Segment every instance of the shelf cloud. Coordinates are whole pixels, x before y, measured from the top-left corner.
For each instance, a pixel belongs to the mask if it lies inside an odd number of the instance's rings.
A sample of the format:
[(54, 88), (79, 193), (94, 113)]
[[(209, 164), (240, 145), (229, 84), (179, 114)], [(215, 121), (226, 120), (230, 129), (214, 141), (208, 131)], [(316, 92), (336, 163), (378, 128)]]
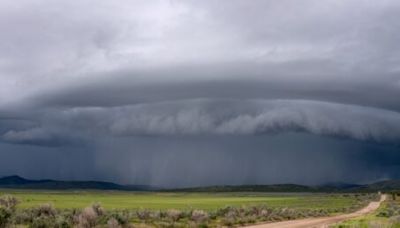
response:
[(51, 147), (70, 135), (87, 134), (87, 135), (100, 134), (106, 135), (111, 137), (130, 136), (207, 135), (251, 135), (301, 131), (317, 135), (332, 136), (379, 143), (389, 143), (398, 144), (400, 140), (400, 114), (396, 112), (353, 105), (346, 105), (333, 103), (301, 100), (221, 100), (199, 99), (133, 105), (118, 107), (81, 107), (50, 111), (36, 122), (41, 126), (17, 131), (13, 129), (4, 133), (2, 138), (5, 142), (35, 144), (44, 144), (48, 142)]

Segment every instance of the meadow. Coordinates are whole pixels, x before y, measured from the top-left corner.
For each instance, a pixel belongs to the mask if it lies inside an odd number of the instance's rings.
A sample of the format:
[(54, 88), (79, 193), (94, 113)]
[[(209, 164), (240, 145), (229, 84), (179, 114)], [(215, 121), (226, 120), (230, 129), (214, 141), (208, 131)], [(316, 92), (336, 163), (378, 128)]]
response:
[(183, 210), (188, 209), (193, 209), (214, 210), (228, 206), (236, 207), (241, 206), (264, 205), (275, 208), (280, 207), (311, 209), (338, 209), (348, 207), (355, 204), (357, 200), (356, 198), (338, 194), (318, 194), (296, 193), (161, 193), (110, 191), (63, 191), (21, 190), (10, 190), (4, 189), (0, 191), (0, 195), (10, 194), (18, 198), (20, 202), (17, 208), (29, 208), (37, 206), (44, 203), (51, 203), (56, 208), (62, 209), (83, 208), (93, 203), (98, 202), (106, 209), (171, 209), (171, 208)]

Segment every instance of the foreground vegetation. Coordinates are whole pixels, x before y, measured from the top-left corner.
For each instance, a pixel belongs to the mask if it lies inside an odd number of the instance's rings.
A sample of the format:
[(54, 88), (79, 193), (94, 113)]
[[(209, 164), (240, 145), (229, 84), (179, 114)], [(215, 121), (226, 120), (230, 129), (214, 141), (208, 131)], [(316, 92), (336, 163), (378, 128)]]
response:
[[(107, 192), (46, 192), (12, 191), (13, 195), (3, 195), (0, 199), (0, 227), (9, 227), (20, 226), (36, 228), (45, 227), (80, 227), (84, 228), (95, 227), (200, 227), (235, 226), (260, 222), (285, 220), (312, 217), (324, 216), (337, 213), (345, 213), (356, 210), (361, 207), (365, 206), (368, 202), (377, 198), (377, 194), (260, 194), (232, 193), (226, 194), (148, 193)], [(83, 203), (87, 203), (85, 207), (81, 207)]]
[(358, 218), (352, 219), (339, 224), (334, 225), (330, 228), (370, 228), (368, 227), (377, 228), (400, 228), (400, 191), (395, 193), (389, 194), (388, 198), (377, 211), (372, 214)]

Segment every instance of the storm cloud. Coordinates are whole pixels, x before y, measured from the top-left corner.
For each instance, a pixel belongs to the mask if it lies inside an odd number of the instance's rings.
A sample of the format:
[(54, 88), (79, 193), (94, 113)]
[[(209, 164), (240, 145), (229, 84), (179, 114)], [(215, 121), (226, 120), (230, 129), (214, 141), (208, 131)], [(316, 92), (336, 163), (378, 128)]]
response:
[(3, 134), (2, 139), (6, 142), (40, 144), (48, 141), (50, 146), (59, 141), (56, 139), (69, 138), (66, 130), (89, 134), (100, 134), (114, 136), (152, 136), (175, 135), (251, 135), (301, 131), (313, 134), (342, 137), (358, 140), (398, 144), (400, 140), (400, 114), (396, 112), (359, 106), (302, 100), (216, 100), (200, 99), (198, 100), (188, 100), (115, 107), (81, 107), (50, 111), (37, 120), (40, 127), (20, 130), (9, 130)]
[(114, 1), (6, 1), (0, 3), (0, 115), (0, 175), (19, 174), (34, 178), (85, 179), (109, 180), (133, 184), (147, 184), (167, 186), (188, 186), (213, 184), (274, 183), (318, 183), (344, 181), (359, 183), (388, 178), (399, 178), (400, 164), (399, 150), (400, 136), (400, 27), (400, 3), (394, 0), (374, 2), (365, 0), (337, 1), (306, 0), (299, 4), (293, 0), (275, 1)]

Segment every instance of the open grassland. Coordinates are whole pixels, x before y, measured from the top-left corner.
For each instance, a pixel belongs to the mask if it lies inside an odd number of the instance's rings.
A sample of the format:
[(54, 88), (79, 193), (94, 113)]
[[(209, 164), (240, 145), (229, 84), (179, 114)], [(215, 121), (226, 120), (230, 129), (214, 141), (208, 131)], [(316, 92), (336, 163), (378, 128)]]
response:
[(372, 214), (357, 218), (353, 219), (337, 224), (331, 226), (331, 228), (367, 228), (371, 227), (375, 228), (400, 228), (400, 194), (395, 194), (397, 195), (390, 194), (386, 201), (382, 203), (381, 207), (376, 211)]
[(50, 227), (58, 228), (77, 227), (130, 227), (231, 227), (270, 221), (279, 221), (311, 217), (317, 217), (354, 211), (366, 205), (372, 200), (376, 200), (377, 194), (339, 194), (275, 193), (178, 193), (102, 191), (48, 191), (16, 190), (2, 189), (0, 193), (0, 227), (16, 226), (37, 228)]
[(228, 206), (236, 207), (240, 206), (263, 205), (274, 208), (282, 207), (312, 209), (330, 209), (334, 210), (352, 206), (357, 202), (357, 198), (346, 195), (324, 194), (295, 194), (273, 193), (143, 193), (131, 192), (109, 191), (40, 191), (18, 190), (0, 190), (0, 195), (10, 194), (18, 198), (20, 202), (17, 208), (28, 208), (37, 206), (44, 203), (51, 203), (56, 208), (62, 209), (83, 208), (93, 203), (98, 202), (106, 209), (171, 209), (171, 208), (183, 210), (188, 209), (193, 209), (214, 210)]

